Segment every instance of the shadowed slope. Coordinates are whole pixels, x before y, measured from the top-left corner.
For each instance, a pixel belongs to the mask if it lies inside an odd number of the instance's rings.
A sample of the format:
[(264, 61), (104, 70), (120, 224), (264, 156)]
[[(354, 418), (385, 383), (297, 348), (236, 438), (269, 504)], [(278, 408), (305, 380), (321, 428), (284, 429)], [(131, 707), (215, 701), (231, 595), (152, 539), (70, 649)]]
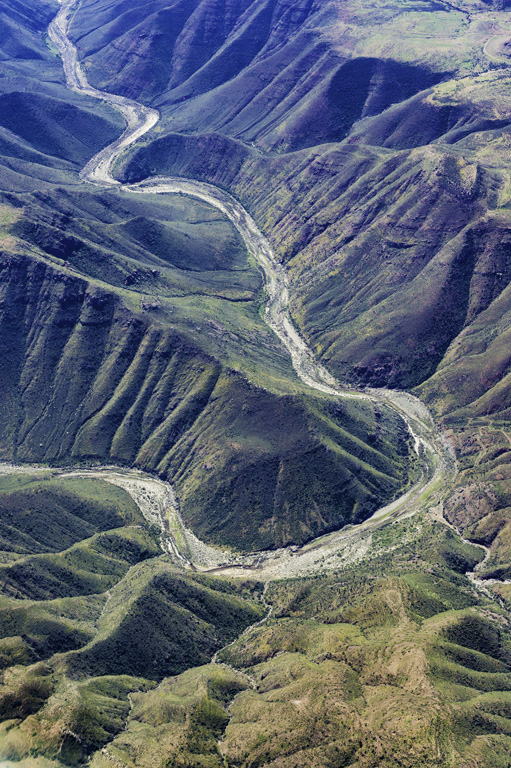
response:
[(26, 461), (70, 462), (85, 459), (135, 465), (173, 479), (178, 484), (184, 517), (208, 538), (246, 548), (259, 548), (303, 540), (348, 521), (362, 520), (386, 498), (395, 496), (407, 472), (408, 447), (406, 432), (398, 417), (367, 404), (339, 406), (309, 395), (277, 395), (249, 383), (246, 378), (205, 353), (182, 333), (169, 327), (162, 313), (158, 325), (124, 307), (118, 296), (47, 265), (21, 257), (4, 258), (2, 332), (3, 456)]
[(44, 0), (35, 4), (17, 0), (6, 0), (0, 11), (0, 165), (2, 172), (1, 189), (22, 191), (61, 183), (74, 184), (77, 180), (74, 173), (96, 152), (115, 138), (122, 131), (123, 121), (117, 113), (94, 100), (72, 94), (65, 86), (61, 60), (49, 46), (46, 37), (46, 28), (58, 9), (58, 4)]

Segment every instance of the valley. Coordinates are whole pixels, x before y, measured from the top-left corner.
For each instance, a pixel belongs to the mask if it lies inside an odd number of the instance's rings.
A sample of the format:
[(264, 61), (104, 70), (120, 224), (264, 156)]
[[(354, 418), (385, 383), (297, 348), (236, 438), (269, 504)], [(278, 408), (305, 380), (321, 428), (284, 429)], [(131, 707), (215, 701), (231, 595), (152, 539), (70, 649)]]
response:
[[(228, 569), (230, 574), (246, 577), (256, 562), (260, 577), (265, 578), (265, 560), (270, 559), (269, 573), (284, 577), (309, 575), (318, 569), (318, 563), (332, 557), (334, 568), (347, 540), (350, 545), (382, 520), (411, 514), (430, 489), (442, 487), (442, 495), (454, 472), (454, 461), (442, 436), (436, 435), (431, 415), (418, 399), (388, 390), (371, 390), (369, 394), (352, 389), (342, 388), (314, 356), (294, 327), (288, 311), (289, 290), (285, 271), (276, 261), (270, 245), (249, 215), (237, 201), (221, 190), (204, 183), (161, 177), (132, 186), (126, 184), (122, 188), (132, 193), (183, 194), (196, 197), (219, 209), (234, 225), (239, 232), (248, 250), (264, 271), (268, 297), (264, 319), (286, 347), (298, 377), (308, 386), (336, 397), (372, 400), (386, 406), (390, 404), (404, 419), (414, 442), (414, 449), (421, 459), (421, 476), (417, 485), (386, 507), (378, 511), (354, 532), (338, 532), (320, 544), (310, 542), (306, 552), (286, 550), (282, 553), (257, 553), (249, 556), (249, 560), (235, 559), (235, 567)], [(71, 13), (75, 5), (75, 0), (65, 0), (48, 33), (62, 56), (68, 87), (102, 100), (120, 110), (128, 125), (121, 138), (95, 155), (81, 173), (83, 179), (98, 185), (120, 184), (112, 176), (111, 169), (117, 157), (158, 123), (158, 113), (125, 98), (114, 96), (91, 87), (78, 60), (76, 49), (67, 36)], [(195, 548), (216, 569), (228, 566), (217, 551), (206, 554), (208, 548), (184, 527), (175, 500), (164, 505), (161, 500), (149, 502), (149, 508), (159, 508), (159, 522), (170, 553), (182, 559), (178, 541), (183, 540), (185, 551), (192, 552)], [(113, 478), (107, 469), (106, 477), (116, 484), (129, 488), (131, 484), (142, 485), (145, 481), (119, 475)], [(175, 540), (165, 532), (169, 528), (179, 532)], [(132, 491), (135, 500), (140, 499), (140, 492)], [(197, 567), (192, 555), (189, 567)], [(152, 495), (144, 485), (144, 496)], [(149, 512), (149, 520), (154, 519), (154, 512)], [(305, 568), (300, 561), (307, 561)]]
[[(25, 768), (154, 768), (507, 767), (511, 734), (510, 536), (507, 318), (508, 282), (507, 58), (503, 39), (508, 11), (477, 2), (369, 4), (307, 3), (158, 0), (135, 6), (114, 0), (42, 2), (34, 19), (24, 15), (22, 0), (8, 0), (19, 27), (4, 21), (0, 41), (0, 99), (13, 108), (0, 117), (0, 509), (0, 763)], [(87, 148), (77, 140), (81, 126), (89, 136)]]

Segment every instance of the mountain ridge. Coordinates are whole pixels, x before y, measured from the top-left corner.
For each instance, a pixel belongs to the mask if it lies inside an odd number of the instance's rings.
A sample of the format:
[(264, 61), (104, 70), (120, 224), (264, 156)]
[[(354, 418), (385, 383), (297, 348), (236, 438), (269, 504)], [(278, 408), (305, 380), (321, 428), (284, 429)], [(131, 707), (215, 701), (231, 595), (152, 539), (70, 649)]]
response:
[[(28, 553), (19, 529), (0, 554), (1, 608), (9, 621), (0, 643), (0, 751), (23, 768), (59, 768), (63, 765), (220, 768), (224, 766), (417, 766), (505, 768), (509, 752), (510, 637), (505, 614), (511, 595), (506, 584), (484, 585), (478, 576), (504, 578), (509, 568), (506, 412), (450, 412), (453, 388), (448, 365), (442, 386), (434, 380), (426, 397), (448, 416), (461, 467), (454, 490), (439, 487), (449, 474), (440, 472), (418, 489), (410, 517), (385, 517), (360, 537), (348, 528), (337, 566), (315, 559), (313, 578), (281, 579), (266, 585), (189, 572), (161, 548), (172, 519), (161, 512), (162, 532), (135, 511), (116, 528), (94, 532), (75, 522), (77, 540), (59, 551)], [(376, 403), (314, 395), (297, 381), (279, 344), (263, 333), (261, 277), (226, 223), (194, 204), (157, 202), (87, 187), (77, 191), (75, 171), (64, 173), (51, 161), (53, 179), (33, 195), (16, 186), (5, 195), (0, 217), (6, 279), (2, 296), (4, 454), (32, 460), (134, 463), (174, 479), (185, 519), (207, 539), (257, 548), (299, 541), (362, 517), (399, 491), (408, 473), (410, 441), (401, 419)], [(131, 179), (169, 169), (217, 183), (236, 193), (278, 245), (290, 271), (294, 317), (326, 361), (360, 381), (419, 383), (448, 356), (466, 318), (485, 336), (485, 320), (506, 298), (505, 210), (498, 225), (481, 223), (493, 203), (505, 204), (506, 178), (496, 158), (480, 157), (484, 131), (506, 132), (505, 114), (487, 115), (482, 90), (505, 84), (497, 72), (475, 84), (473, 121), (465, 82), (460, 85), (462, 108), (452, 106), (451, 80), (408, 94), (405, 77), (422, 79), (431, 49), (416, 66), (389, 64), (363, 48), (354, 58), (362, 70), (350, 81), (343, 61), (333, 101), (359, 76), (369, 91), (332, 135), (344, 141), (287, 152), (308, 121), (297, 114), (268, 130), (259, 125), (260, 150), (224, 135), (151, 137), (118, 167)], [(349, 370), (344, 336), (334, 337), (338, 354), (327, 357), (344, 295), (331, 298), (345, 284), (354, 299), (348, 309), (357, 330), (371, 304), (384, 311), (389, 294), (410, 319), (420, 298), (426, 306), (420, 323), (373, 320), (363, 340), (366, 370)], [(386, 6), (377, 18), (384, 41), (404, 24), (436, 25), (439, 4), (421, 4), (418, 13)], [(248, 38), (255, 17), (275, 20), (288, 3), (252, 3), (239, 26), (214, 60), (222, 64)], [(123, 47), (146, 56), (118, 78), (146, 78), (150, 54), (158, 53), (157, 32)], [(377, 270), (386, 259), (379, 258), (384, 226), (393, 226), (386, 246), (396, 251), (383, 283), (364, 281), (357, 254), (368, 253), (361, 266)], [(75, 502), (45, 476), (25, 481), (66, 514)], [(478, 36), (442, 55), (430, 78), (441, 78), (477, 46)], [(497, 366), (490, 346), (489, 372), (478, 385), (468, 373), (462, 394), (467, 403), (489, 376), (505, 384), (506, 360)], [(229, 63), (243, 75), (257, 62), (265, 29), (251, 48)], [(467, 535), (489, 547), (489, 554), (461, 539), (441, 520), (443, 491), (449, 490), (445, 512)], [(204, 99), (176, 106), (176, 123), (189, 127)], [(233, 95), (241, 81), (223, 68), (215, 94)], [(19, 504), (19, 476), (9, 475), (0, 492)], [(329, 2), (320, 13), (323, 41), (337, 16)], [(445, 16), (450, 31), (470, 22), (466, 8)], [(405, 98), (396, 108), (388, 104), (386, 92), (395, 80)], [(351, 259), (336, 261), (337, 233), (353, 251)], [(414, 146), (433, 137), (423, 115), (434, 114), (433, 135), (446, 145)], [(464, 305), (454, 313), (446, 300), (461, 285)], [(379, 365), (389, 337), (402, 353)], [(431, 206), (427, 232), (417, 226), (424, 207)], [(318, 63), (312, 42), (300, 64)], [(370, 23), (363, 34), (365, 47), (375, 46)], [(418, 463), (425, 460), (420, 436), (414, 436)], [(220, 243), (208, 250), (206, 235), (214, 229)], [(119, 3), (101, 0), (100, 7), (119, 13)], [(307, 285), (305, 261), (317, 250)], [(151, 27), (170, 17), (166, 13), (149, 16)], [(209, 66), (187, 80), (199, 85)], [(93, 491), (77, 487), (87, 505)], [(294, 51), (277, 50), (280, 63)], [(455, 136), (471, 147), (447, 144)], [(315, 199), (308, 221), (299, 219)], [(302, 211), (293, 209), (305, 189)], [(31, 167), (17, 163), (28, 180)], [(349, 354), (360, 363), (360, 346)], [(353, 207), (353, 220), (339, 213)], [(22, 443), (12, 439), (20, 424)]]

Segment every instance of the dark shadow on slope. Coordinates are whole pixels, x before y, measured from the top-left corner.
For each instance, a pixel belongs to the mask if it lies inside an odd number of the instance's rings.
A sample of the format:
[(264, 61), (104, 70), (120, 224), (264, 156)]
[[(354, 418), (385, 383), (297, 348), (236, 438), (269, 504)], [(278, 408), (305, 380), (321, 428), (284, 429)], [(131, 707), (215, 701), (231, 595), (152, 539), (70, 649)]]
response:
[(356, 58), (342, 64), (332, 77), (325, 92), (311, 105), (305, 117), (295, 125), (295, 135), (289, 147), (290, 151), (313, 146), (317, 144), (341, 141), (347, 136), (355, 122), (362, 118), (376, 115), (381, 113), (393, 104), (401, 102), (441, 81), (448, 73), (431, 71), (424, 67), (405, 64), (396, 61), (373, 58)]

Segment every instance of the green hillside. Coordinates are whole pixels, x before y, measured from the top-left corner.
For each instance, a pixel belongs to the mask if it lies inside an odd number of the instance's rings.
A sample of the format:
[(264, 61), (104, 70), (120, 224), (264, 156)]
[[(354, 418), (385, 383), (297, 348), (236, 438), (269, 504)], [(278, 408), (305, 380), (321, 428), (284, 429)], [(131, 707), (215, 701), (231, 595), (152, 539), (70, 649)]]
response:
[[(115, 760), (129, 766), (166, 766), (281, 765), (439, 766), (505, 767), (509, 742), (509, 692), (511, 688), (511, 639), (504, 608), (476, 591), (463, 574), (481, 555), (427, 515), (420, 516), (385, 528), (373, 536), (362, 571), (354, 565), (312, 578), (278, 581), (271, 585), (261, 606), (261, 591), (251, 582), (183, 573), (157, 555), (136, 564), (105, 593), (54, 599), (3, 598), (0, 607), (3, 620), (0, 747), (0, 758), (36, 768), (89, 764), (102, 767)], [(256, 625), (220, 652), (218, 663), (208, 663), (213, 651), (235, 639), (249, 622)], [(260, 624), (270, 605), (273, 612)]]
[(76, 174), (90, 157), (118, 136), (123, 128), (123, 120), (116, 112), (93, 99), (75, 95), (66, 88), (61, 59), (51, 45), (46, 33), (48, 25), (55, 15), (59, 7), (57, 3), (40, 0), (35, 4), (17, 0), (6, 0), (0, 11), (0, 168), (1, 174), (0, 191), (34, 191), (61, 184), (76, 185)]
[(77, 765), (122, 730), (130, 710), (130, 693), (152, 689), (162, 678), (208, 662), (215, 651), (238, 636), (248, 624), (258, 621), (265, 612), (258, 599), (260, 589), (250, 582), (237, 583), (180, 571), (162, 556), (155, 527), (147, 523), (130, 496), (117, 486), (96, 478), (67, 477), (47, 471), (36, 474), (10, 474), (0, 477), (0, 506), (2, 510), (2, 539), (0, 547), (0, 761), (35, 753), (65, 765)]
[[(205, 538), (247, 550), (303, 541), (347, 522), (363, 519), (387, 499), (395, 497), (409, 477), (408, 433), (400, 418), (390, 410), (354, 401), (339, 404), (300, 388), (280, 354), (266, 375), (266, 389), (250, 376), (254, 358), (263, 366), (269, 350), (253, 347), (251, 359), (240, 358), (240, 343), (237, 338), (228, 357), (214, 358), (187, 331), (188, 317), (181, 328), (173, 322), (173, 302), (159, 296), (157, 307), (146, 312), (127, 308), (135, 303), (150, 302), (151, 295), (124, 289), (117, 293), (72, 275), (68, 270), (19, 255), (4, 259), (2, 328), (2, 457), (31, 462), (70, 463), (81, 461), (134, 465), (175, 481), (184, 517)], [(250, 327), (263, 325), (254, 302), (249, 317)]]
[[(19, 461), (67, 464), (112, 462), (156, 473), (175, 483), (185, 521), (208, 540), (244, 550), (303, 543), (316, 535), (368, 517), (376, 508), (396, 497), (414, 476), (405, 426), (391, 410), (349, 401), (341, 405), (306, 388), (297, 379), (285, 350), (264, 321), (262, 276), (232, 225), (208, 205), (182, 197), (136, 195), (81, 186), (76, 173), (91, 155), (120, 132), (121, 119), (112, 109), (64, 88), (61, 63), (45, 36), (46, 15), (25, 25), (40, 47), (39, 53), (5, 63), (17, 76), (0, 79), (0, 142), (4, 138), (6, 170), (1, 204), (2, 260), (0, 457)], [(146, 14), (143, 8), (119, 14), (106, 6), (95, 10), (112, 34)]]
[(86, 480), (70, 478), (66, 480), (52, 479), (50, 474), (42, 473), (40, 482), (37, 477), (25, 479), (22, 475), (8, 475), (0, 477), (0, 549), (20, 555), (40, 554), (60, 551), (100, 531), (140, 522), (140, 512), (129, 496), (123, 491), (109, 484), (96, 480), (92, 482)]
[[(150, 195), (83, 184), (77, 174), (90, 157), (122, 133), (124, 122), (110, 106), (66, 89), (62, 63), (45, 32), (58, 4), (5, 0), (0, 17), (0, 460), (38, 465), (37, 471), (10, 467), (0, 477), (0, 765), (31, 768), (508, 768), (511, 742), (511, 585), (511, 517), (508, 324), (509, 262), (509, 16), (505, 3), (393, 0), (389, 2), (254, 0), (82, 0), (72, 14), (71, 33), (90, 83), (158, 107), (162, 121), (116, 163), (115, 173), (127, 182), (167, 174), (213, 183), (239, 200), (267, 236), (289, 275), (292, 320), (319, 359), (344, 383), (412, 389), (434, 410), (443, 457), (427, 457), (435, 479), (373, 525), (356, 525), (411, 487), (424, 470), (426, 447), (413, 439), (400, 416), (369, 391), (367, 400), (330, 397), (301, 383), (282, 344), (266, 323), (264, 277), (234, 226), (213, 207), (183, 195)], [(171, 517), (146, 516), (150, 493), (138, 497), (104, 480), (65, 475), (68, 469), (112, 465), (142, 470), (172, 483), (184, 523), (203, 541), (223, 546), (229, 565), (207, 566), (204, 543), (188, 551), (192, 563), (170, 554)], [(235, 565), (233, 551), (266, 550)], [(341, 536), (302, 544), (347, 525)]]
[[(118, 168), (129, 181), (160, 173), (182, 175), (212, 182), (230, 190), (249, 209), (288, 265), (293, 288), (292, 307), (295, 320), (320, 357), (340, 375), (356, 382), (411, 388), (437, 373), (425, 390), (431, 403), (459, 393), (448, 381), (464, 379), (461, 401), (480, 396), (488, 383), (487, 375), (478, 384), (470, 347), (476, 333), (478, 356), (485, 328), (498, 322), (505, 328), (505, 297), (496, 302), (507, 287), (506, 255), (508, 186), (506, 139), (509, 125), (504, 27), (499, 27), (500, 17), (484, 3), (473, 2), (457, 7), (423, 3), (372, 4), (362, 12), (354, 2), (347, 11), (354, 31), (343, 37), (343, 21), (331, 4), (303, 6), (293, 17), (286, 2), (230, 10), (238, 19), (207, 65), (193, 58), (198, 39), (207, 38), (206, 2), (190, 15), (185, 4), (175, 8), (182, 31), (171, 46), (169, 85), (142, 97), (162, 108), (164, 137), (153, 136)], [(107, 22), (88, 32), (86, 13), (78, 14), (73, 29), (94, 79), (115, 44), (134, 35), (146, 21), (127, 15), (115, 28)], [(242, 47), (246, 57), (235, 74), (227, 70), (238, 59), (227, 52), (248, 34), (254, 45), (267, 14), (272, 19), (262, 46)], [(490, 356), (496, 384), (508, 370), (493, 336)], [(131, 79), (117, 60), (118, 71), (110, 84), (121, 91)], [(224, 60), (226, 69), (221, 84), (208, 71), (221, 72)], [(498, 64), (486, 44), (502, 50)], [(193, 72), (182, 63), (194, 59), (198, 67)], [(118, 5), (113, 0), (106, 5), (113, 16)], [(448, 349), (463, 331), (460, 341), (445, 358)], [(328, 31), (339, 21), (338, 38)]]
[[(234, 75), (226, 71), (225, 81), (207, 80), (208, 64), (193, 71), (179, 68), (203, 32), (200, 13), (189, 15), (169, 60), (173, 69), (166, 88), (141, 97), (163, 109), (162, 130), (128, 153), (116, 168), (125, 180), (134, 181), (159, 173), (195, 178), (228, 189), (250, 211), (286, 265), (291, 282), (291, 309), (294, 321), (320, 359), (342, 379), (356, 384), (413, 389), (448, 427), (464, 469), (448, 506), (467, 532), (484, 517), (490, 543), (501, 529), (500, 541), (507, 536), (509, 409), (508, 301), (509, 179), (509, 97), (507, 9), (480, 2), (441, 3), (348, 4), (343, 13), (332, 3), (304, 5), (291, 18), (288, 3), (273, 5), (271, 29), (264, 43)], [(118, 37), (89, 48), (98, 32), (85, 33), (87, 17), (78, 15), (74, 29), (81, 29), (80, 48), (95, 78), (97, 65)], [(220, 66), (224, 52), (255, 27), (256, 4), (244, 9), (209, 66)], [(115, 81), (121, 89), (125, 72), (119, 67)], [(125, 38), (134, 28), (128, 24), (121, 33)]]

